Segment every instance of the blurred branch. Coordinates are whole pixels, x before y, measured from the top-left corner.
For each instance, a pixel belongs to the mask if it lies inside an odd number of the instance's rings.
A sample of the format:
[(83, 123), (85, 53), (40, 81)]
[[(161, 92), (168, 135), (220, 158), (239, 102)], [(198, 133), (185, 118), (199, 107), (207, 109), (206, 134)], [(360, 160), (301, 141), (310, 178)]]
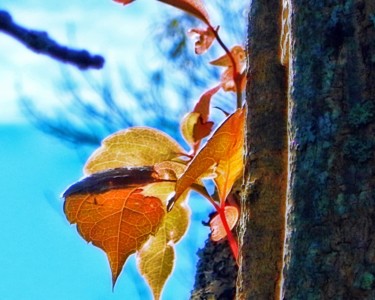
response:
[[(221, 70), (207, 63), (210, 60), (222, 55), (221, 48), (214, 45), (209, 52), (202, 56), (194, 55), (193, 48), (194, 44), (187, 33), (188, 29), (200, 26), (196, 19), (186, 14), (168, 14), (151, 23), (148, 35), (153, 40), (145, 47), (151, 51), (143, 54), (147, 59), (138, 59), (139, 74), (122, 67), (119, 68), (119, 81), (118, 86), (112, 77), (114, 72), (102, 74), (79, 73), (79, 77), (75, 76), (75, 72), (66, 67), (62, 67), (62, 75), (63, 83), (57, 93), (62, 105), (52, 113), (48, 115), (44, 107), (39, 109), (36, 100), (23, 96), (20, 101), (21, 107), (28, 118), (39, 129), (77, 148), (84, 146), (97, 146), (104, 137), (116, 131), (133, 126), (145, 125), (158, 128), (162, 127), (165, 132), (176, 138), (179, 142), (184, 143), (178, 133), (179, 123), (185, 113), (189, 111), (202, 93), (219, 80)], [(219, 5), (216, 12), (219, 20), (228, 21), (231, 25), (231, 20), (242, 20), (244, 3), (236, 1), (228, 7), (228, 3), (218, 1)], [(234, 110), (235, 100), (234, 96), (227, 93), (219, 92), (211, 104), (220, 108), (225, 111)], [(233, 22), (226, 37), (230, 44), (243, 42), (246, 26), (237, 22)], [(220, 110), (213, 109), (211, 116), (216, 123), (222, 119), (222, 114)], [(228, 101), (228, 97), (233, 97), (233, 101)]]
[(74, 65), (80, 69), (86, 69), (90, 68), (99, 69), (103, 67), (104, 63), (104, 58), (99, 55), (92, 55), (86, 50), (75, 50), (59, 44), (48, 36), (47, 32), (28, 29), (14, 23), (10, 14), (6, 11), (0, 10), (0, 30), (19, 41), (31, 50), (39, 54), (45, 54), (56, 60)]
[[(133, 119), (137, 114), (127, 112), (121, 104), (115, 100), (112, 93), (111, 78), (96, 80), (87, 73), (78, 73), (79, 77), (75, 73), (64, 67), (62, 69), (62, 81), (60, 85), (58, 96), (61, 102), (61, 106), (50, 113), (45, 113), (45, 108), (40, 109), (35, 105), (36, 101), (25, 95), (21, 95), (19, 99), (20, 107), (27, 118), (40, 130), (74, 146), (98, 146), (104, 137), (118, 130), (132, 126), (135, 124)], [(90, 93), (86, 94), (89, 89)], [(86, 89), (86, 93), (82, 91)]]

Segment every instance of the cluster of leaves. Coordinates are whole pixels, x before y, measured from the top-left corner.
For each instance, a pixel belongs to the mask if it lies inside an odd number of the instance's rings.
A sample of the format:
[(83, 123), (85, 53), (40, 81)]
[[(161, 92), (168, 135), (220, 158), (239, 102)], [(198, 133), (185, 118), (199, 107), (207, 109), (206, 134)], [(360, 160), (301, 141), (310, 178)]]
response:
[[(207, 13), (200, 0), (159, 0), (191, 14), (203, 22), (208, 27), (191, 29), (191, 33), (197, 36), (195, 51), (198, 55), (206, 52), (215, 39), (225, 51), (225, 55), (211, 62), (214, 65), (225, 67), (218, 85), (203, 93), (191, 112), (187, 114), (181, 122), (181, 133), (191, 148), (188, 153), (170, 136), (156, 129), (145, 127), (134, 127), (115, 133), (104, 140), (101, 147), (94, 152), (84, 167), (85, 178), (69, 187), (64, 193), (65, 203), (64, 208), (68, 221), (76, 224), (79, 232), (85, 240), (104, 250), (107, 255), (112, 272), (113, 287), (129, 255), (136, 253), (139, 270), (150, 286), (155, 299), (159, 299), (164, 285), (173, 270), (174, 260), (174, 246), (184, 235), (189, 225), (190, 210), (187, 204), (188, 190), (193, 189), (205, 197), (215, 208), (217, 213), (210, 221), (212, 233), (211, 238), (215, 241), (227, 237), (236, 260), (238, 255), (237, 243), (231, 232), (238, 219), (238, 207), (228, 203), (233, 185), (242, 174), (245, 112), (242, 102), (241, 92), (245, 85), (246, 78), (244, 74), (245, 52), (241, 46), (236, 46), (229, 50), (222, 41), (218, 33), (219, 27), (214, 28), (211, 24)], [(214, 130), (213, 122), (209, 121), (211, 97), (221, 90), (235, 92), (237, 97), (237, 109), (231, 114), (224, 112), (226, 119)], [(203, 179), (213, 180), (216, 187), (215, 193), (211, 196), (206, 189)], [(129, 4), (135, 0), (115, 0), (124, 4)]]

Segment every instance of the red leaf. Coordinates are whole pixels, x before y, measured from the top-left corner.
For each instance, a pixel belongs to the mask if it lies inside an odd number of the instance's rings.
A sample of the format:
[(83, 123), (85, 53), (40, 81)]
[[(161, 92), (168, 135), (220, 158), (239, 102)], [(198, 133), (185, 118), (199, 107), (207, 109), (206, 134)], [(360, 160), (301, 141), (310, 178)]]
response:
[(192, 112), (186, 115), (181, 123), (181, 130), (182, 134), (186, 140), (192, 147), (195, 152), (199, 146), (200, 141), (211, 133), (214, 122), (208, 121), (210, 108), (210, 103), (212, 96), (222, 87), (219, 85), (207, 91), (202, 95), (197, 103), (194, 108)]
[[(194, 37), (196, 35), (197, 39), (195, 43), (195, 53), (199, 55), (205, 53), (209, 48), (212, 44), (215, 39), (215, 35), (212, 28), (208, 27), (204, 29), (198, 28), (194, 28), (189, 31), (189, 35)], [(217, 31), (219, 28), (218, 26), (215, 30)]]
[(205, 123), (208, 121), (209, 113), (210, 102), (212, 97), (215, 93), (217, 93), (220, 88), (220, 86), (217, 86), (207, 91), (202, 95), (197, 103), (194, 108), (193, 111), (199, 113), (202, 119), (202, 122)]
[(222, 74), (220, 79), (222, 87), (224, 91), (236, 91), (236, 85), (234, 80), (239, 83), (241, 90), (245, 89), (246, 83), (246, 73), (244, 69), (246, 65), (246, 53), (242, 46), (237, 45), (232, 48), (230, 52), (235, 64), (234, 67), (230, 55), (226, 54), (213, 61), (209, 62), (212, 64), (218, 66), (227, 67)]

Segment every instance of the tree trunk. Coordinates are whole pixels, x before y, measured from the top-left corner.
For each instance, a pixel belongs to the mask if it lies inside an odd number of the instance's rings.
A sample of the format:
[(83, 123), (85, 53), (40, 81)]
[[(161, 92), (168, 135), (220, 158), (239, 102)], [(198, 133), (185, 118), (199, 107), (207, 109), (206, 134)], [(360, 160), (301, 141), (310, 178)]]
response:
[(249, 14), (248, 49), (249, 67), (248, 77), (249, 83), (247, 94), (248, 113), (247, 128), (247, 145), (245, 182), (246, 186), (244, 198), (241, 207), (241, 215), (239, 241), (241, 250), (239, 271), (237, 283), (237, 299), (271, 299), (278, 298), (280, 291), (280, 278), (282, 266), (284, 241), (287, 168), (287, 88), (286, 71), (280, 62), (280, 46), (282, 4), (280, 0), (253, 0)]
[[(280, 38), (282, 9), (280, 1), (266, 0), (253, 0), (249, 14), (249, 84), (247, 94), (248, 111), (245, 183), (239, 234), (241, 252), (236, 299), (375, 299), (375, 0), (332, 0), (326, 1), (304, 0), (283, 0), (289, 6), (288, 24), (291, 44), (290, 50), (284, 47), (284, 62), (290, 61), (286, 69), (281, 66), (279, 58), (279, 44), (288, 45), (287, 39)], [(284, 227), (287, 235), (284, 240)]]
[(283, 298), (288, 299), (375, 299), (375, 120), (375, 1), (332, 1), (294, 0), (292, 4), (291, 25), (292, 46), (291, 53), (291, 98), (289, 116), (289, 160), (290, 178), (288, 182), (288, 197), (286, 262), (284, 273)]

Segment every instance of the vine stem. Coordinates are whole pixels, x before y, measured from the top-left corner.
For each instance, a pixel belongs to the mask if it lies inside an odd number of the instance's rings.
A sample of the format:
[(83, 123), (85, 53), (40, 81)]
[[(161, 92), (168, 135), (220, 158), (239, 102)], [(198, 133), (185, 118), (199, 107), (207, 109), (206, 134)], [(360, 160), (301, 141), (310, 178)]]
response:
[(195, 191), (202, 195), (205, 198), (212, 204), (217, 212), (219, 212), (220, 208), (220, 207), (215, 201), (209, 194), (206, 189), (206, 188), (198, 184), (192, 184), (191, 188)]
[(236, 90), (237, 108), (238, 109), (242, 107), (242, 103), (241, 82), (241, 76), (237, 69), (236, 63), (234, 58), (231, 52), (222, 40), (217, 30), (215, 30), (211, 24), (207, 23), (208, 26), (210, 30), (214, 33), (215, 37), (219, 44), (229, 57), (233, 67), (233, 82), (234, 80)]
[(238, 246), (237, 242), (232, 233), (227, 222), (226, 216), (225, 215), (224, 206), (220, 207), (219, 206), (218, 212), (219, 214), (225, 230), (227, 234), (228, 241), (233, 255), (235, 259), (237, 264), (238, 264), (238, 255), (239, 249), (238, 251)]
[(192, 189), (199, 193), (207, 199), (214, 207), (219, 215), (224, 228), (227, 234), (227, 238), (233, 255), (235, 259), (237, 264), (238, 264), (238, 253), (239, 251), (237, 242), (232, 233), (229, 227), (225, 214), (225, 207), (224, 203), (221, 205), (217, 204), (215, 200), (210, 196), (205, 188), (200, 185), (196, 184), (192, 184)]

